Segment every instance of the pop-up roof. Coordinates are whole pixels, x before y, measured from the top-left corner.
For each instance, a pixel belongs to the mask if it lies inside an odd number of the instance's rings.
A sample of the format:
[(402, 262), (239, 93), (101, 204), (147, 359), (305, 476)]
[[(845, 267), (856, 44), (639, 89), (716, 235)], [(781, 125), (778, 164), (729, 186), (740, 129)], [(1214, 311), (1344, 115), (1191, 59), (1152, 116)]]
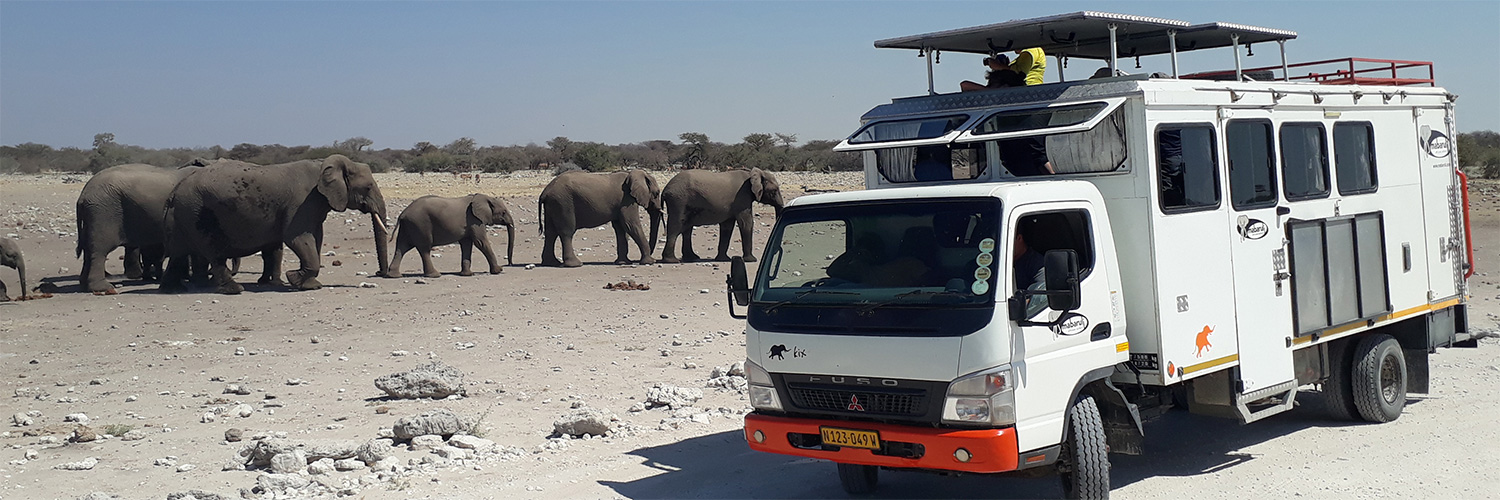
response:
[(1298, 35), (1292, 31), (1221, 22), (1193, 25), (1186, 21), (1101, 12), (1085, 11), (1065, 14), (881, 40), (875, 42), (875, 47), (990, 54), (1040, 46), (1048, 55), (1105, 60), (1110, 59), (1111, 28), (1114, 29), (1117, 57), (1132, 57), (1172, 53), (1168, 35), (1176, 35), (1177, 52), (1223, 47), (1235, 45), (1295, 39)]

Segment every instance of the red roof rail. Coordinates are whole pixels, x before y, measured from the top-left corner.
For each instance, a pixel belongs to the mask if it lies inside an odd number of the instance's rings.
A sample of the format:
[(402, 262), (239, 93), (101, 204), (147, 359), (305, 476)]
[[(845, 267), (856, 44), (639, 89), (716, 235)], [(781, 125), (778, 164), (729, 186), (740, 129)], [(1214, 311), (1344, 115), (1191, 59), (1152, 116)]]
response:
[[(1414, 61), (1350, 57), (1346, 58), (1291, 64), (1286, 67), (1292, 81), (1310, 82), (1328, 85), (1387, 85), (1391, 86), (1424, 85), (1435, 86), (1433, 63), (1429, 61)], [(1236, 72), (1229, 70), (1197, 73), (1182, 76), (1186, 79), (1215, 79), (1227, 76), (1232, 77)], [(1281, 70), (1282, 66), (1241, 69), (1242, 73), (1276, 71)], [(1423, 68), (1425, 68), (1425, 78), (1421, 77)]]

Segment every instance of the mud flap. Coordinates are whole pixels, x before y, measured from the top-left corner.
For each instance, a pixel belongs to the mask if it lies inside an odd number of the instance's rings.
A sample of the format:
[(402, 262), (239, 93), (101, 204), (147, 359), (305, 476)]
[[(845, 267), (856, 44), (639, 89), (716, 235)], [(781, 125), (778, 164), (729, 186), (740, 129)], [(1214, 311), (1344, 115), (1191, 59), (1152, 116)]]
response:
[(1096, 387), (1092, 392), (1099, 404), (1100, 415), (1103, 421), (1106, 440), (1110, 453), (1130, 455), (1142, 455), (1144, 451), (1144, 432), (1137, 405), (1128, 401), (1122, 391), (1115, 387), (1109, 380), (1105, 379), (1103, 388)]

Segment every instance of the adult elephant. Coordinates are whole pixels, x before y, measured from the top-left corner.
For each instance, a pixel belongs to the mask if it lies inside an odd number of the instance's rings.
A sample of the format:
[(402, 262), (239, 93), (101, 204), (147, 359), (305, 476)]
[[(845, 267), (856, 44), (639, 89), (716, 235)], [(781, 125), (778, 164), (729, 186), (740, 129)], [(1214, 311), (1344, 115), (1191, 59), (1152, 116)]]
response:
[[(197, 160), (176, 170), (144, 164), (126, 164), (107, 168), (94, 175), (82, 189), (76, 203), (77, 245), (74, 253), (82, 259), (82, 269), (79, 276), (80, 284), (87, 290), (98, 294), (111, 295), (116, 293), (115, 287), (107, 280), (105, 265), (107, 257), (114, 249), (124, 246), (125, 277), (131, 279), (155, 279), (161, 277), (164, 252), (164, 210), (167, 200), (176, 184), (211, 161)], [(279, 247), (276, 252), (267, 252), (268, 273), (261, 281), (278, 280), (270, 265), (271, 260), (280, 263)]]
[(288, 284), (298, 290), (317, 289), (324, 221), (328, 213), (352, 208), (370, 214), (381, 275), (386, 274), (388, 235), (385, 222), (385, 203), (368, 165), (334, 154), (323, 160), (308, 160), (264, 166), (241, 162), (219, 162), (204, 168), (180, 181), (169, 196), (165, 210), (166, 252), (171, 259), (160, 288), (165, 292), (183, 291), (182, 279), (186, 273), (184, 258), (189, 255), (202, 256), (211, 264), (210, 274), (220, 293), (235, 294), (243, 290), (228, 271), (226, 260), (263, 251), (276, 251), (284, 244), (299, 258), (300, 268), (285, 272)]
[[(24, 259), (17, 243), (12, 239), (0, 237), (0, 265), (16, 269), (19, 275), (21, 290), (20, 298), (25, 299), (28, 295), (28, 287), (26, 281), (26, 273)], [(11, 300), (7, 293), (6, 287), (3, 281), (0, 281), (0, 301), (7, 301)]]
[(472, 248), (477, 246), (486, 259), (491, 274), (500, 274), (502, 270), (488, 239), (488, 226), (497, 224), (507, 226), (508, 242), (506, 257), (508, 264), (512, 260), (515, 243), (515, 230), (514, 219), (503, 201), (483, 194), (472, 194), (464, 197), (448, 198), (430, 195), (416, 199), (400, 213), (392, 238), (396, 244), (392, 260), (383, 276), (393, 278), (400, 276), (400, 261), (405, 253), (414, 248), (421, 255), (425, 277), (440, 277), (431, 259), (430, 253), (433, 247), (458, 242), (462, 256), (460, 276), (473, 276), (471, 268)]
[[(639, 247), (642, 264), (653, 264), (656, 260), (652, 257), (662, 219), (661, 191), (654, 177), (644, 170), (631, 170), (622, 172), (604, 173), (566, 172), (555, 177), (543, 190), (538, 201), (538, 216), (545, 243), (542, 256), (542, 265), (572, 267), (582, 266), (573, 247), (573, 237), (578, 229), (596, 227), (610, 222), (614, 230), (617, 247), (616, 264), (629, 263), (627, 235)], [(640, 225), (637, 206), (645, 208), (650, 216), (650, 236), (648, 241)], [(563, 259), (559, 261), (554, 253), (554, 244), (561, 239)]]
[[(700, 259), (692, 250), (691, 235), (692, 227), (716, 224), (720, 225), (720, 239), (715, 260), (728, 261), (729, 236), (735, 224), (739, 225), (745, 262), (753, 262), (753, 202), (760, 202), (774, 207), (778, 216), (785, 204), (777, 181), (771, 173), (757, 169), (720, 171), (689, 170), (678, 174), (669, 181), (662, 192), (662, 199), (667, 212), (666, 241), (661, 261), (666, 263), (691, 262)], [(674, 245), (679, 235), (682, 239), (682, 260), (674, 254)]]

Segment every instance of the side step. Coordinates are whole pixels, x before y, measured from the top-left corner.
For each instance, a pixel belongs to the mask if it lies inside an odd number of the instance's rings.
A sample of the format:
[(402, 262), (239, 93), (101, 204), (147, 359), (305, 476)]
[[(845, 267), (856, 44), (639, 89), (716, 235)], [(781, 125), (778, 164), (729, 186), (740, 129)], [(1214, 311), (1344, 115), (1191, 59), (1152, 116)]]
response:
[[(1294, 380), (1235, 396), (1235, 408), (1241, 421), (1246, 424), (1280, 413), (1290, 410), (1295, 407), (1295, 398), (1299, 384)], [(1252, 409), (1253, 404), (1256, 408)]]
[(1234, 370), (1223, 370), (1218, 372), (1192, 380), (1188, 397), (1189, 411), (1196, 414), (1221, 418), (1237, 419), (1244, 423), (1250, 423), (1294, 408), (1298, 385), (1295, 379), (1242, 394), (1234, 390)]

